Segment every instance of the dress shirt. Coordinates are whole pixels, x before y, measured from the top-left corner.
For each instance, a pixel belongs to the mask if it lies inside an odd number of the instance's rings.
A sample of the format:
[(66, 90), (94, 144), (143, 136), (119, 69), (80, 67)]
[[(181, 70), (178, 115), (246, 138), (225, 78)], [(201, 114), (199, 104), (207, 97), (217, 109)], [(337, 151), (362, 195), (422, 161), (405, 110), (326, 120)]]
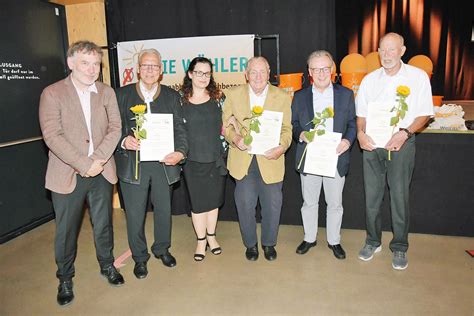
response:
[(368, 107), (369, 102), (396, 102), (397, 98), (397, 87), (401, 85), (409, 87), (410, 93), (406, 100), (408, 106), (408, 110), (405, 117), (398, 122), (398, 127), (403, 128), (408, 128), (418, 116), (431, 116), (434, 114), (430, 81), (426, 73), (422, 70), (413, 66), (402, 63), (401, 67), (397, 74), (391, 76), (387, 75), (383, 67), (372, 72), (365, 76), (358, 90), (356, 101), (356, 115), (359, 117), (367, 117)]
[[(150, 103), (153, 101), (153, 98), (156, 93), (158, 88), (158, 84), (154, 84), (151, 90), (148, 90), (142, 82), (140, 79), (139, 84), (140, 92), (141, 92), (144, 98), (145, 103), (147, 107), (147, 113), (151, 113)], [(121, 143), (121, 147), (122, 149), (126, 149), (125, 144), (126, 137), (124, 137)]]
[(157, 91), (158, 87), (158, 83), (155, 83), (150, 91), (145, 86), (141, 80), (140, 80), (139, 84), (140, 90), (144, 98), (144, 100), (147, 106), (147, 113), (151, 113), (150, 104), (153, 100), (153, 98)]
[(91, 85), (84, 91), (78, 88), (75, 83), (73, 78), (71, 77), (74, 86), (76, 90), (78, 95), (85, 120), (89, 136), (89, 143), (88, 156), (92, 155), (94, 151), (94, 147), (93, 142), (91, 128), (91, 92), (98, 93), (95, 83)]
[[(324, 89), (322, 93), (312, 85), (313, 105), (314, 114), (317, 112), (322, 113), (325, 108), (330, 107), (334, 109), (334, 97), (333, 86), (331, 82), (328, 87)], [(334, 120), (333, 118), (328, 118), (325, 123), (326, 127), (320, 127), (317, 129), (324, 129), (329, 132), (333, 132), (333, 128)]]
[(249, 91), (250, 109), (251, 109), (255, 106), (259, 106), (263, 107), (266, 99), (269, 87), (268, 86), (268, 82), (265, 88), (260, 95), (256, 95), (250, 86), (249, 87)]

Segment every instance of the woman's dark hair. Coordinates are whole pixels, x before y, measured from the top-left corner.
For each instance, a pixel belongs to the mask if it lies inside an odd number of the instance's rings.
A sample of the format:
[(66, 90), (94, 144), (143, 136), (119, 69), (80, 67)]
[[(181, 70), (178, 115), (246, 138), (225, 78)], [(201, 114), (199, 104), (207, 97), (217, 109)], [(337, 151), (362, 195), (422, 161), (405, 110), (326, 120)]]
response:
[(195, 57), (190, 63), (186, 72), (185, 76), (183, 80), (183, 84), (181, 89), (183, 93), (185, 100), (187, 101), (191, 98), (193, 94), (192, 81), (188, 75), (189, 72), (193, 72), (197, 63), (206, 63), (210, 66), (211, 70), (211, 75), (209, 85), (205, 88), (208, 92), (211, 99), (218, 100), (221, 96), (221, 91), (218, 89), (213, 76), (213, 67), (212, 62), (208, 59), (204, 57)]

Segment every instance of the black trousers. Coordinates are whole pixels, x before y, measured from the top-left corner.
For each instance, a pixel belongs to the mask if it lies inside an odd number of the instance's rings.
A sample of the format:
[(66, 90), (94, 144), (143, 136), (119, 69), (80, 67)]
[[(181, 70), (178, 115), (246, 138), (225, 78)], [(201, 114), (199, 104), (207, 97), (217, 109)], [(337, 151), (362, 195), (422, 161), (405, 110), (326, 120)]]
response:
[(78, 175), (76, 187), (72, 193), (68, 194), (61, 194), (52, 192), (52, 199), (56, 220), (55, 249), (55, 258), (58, 269), (56, 275), (58, 279), (63, 280), (71, 279), (75, 273), (74, 263), (77, 253), (77, 241), (84, 213), (84, 202), (87, 201), (92, 224), (97, 257), (101, 269), (114, 263), (113, 250), (112, 202), (112, 192), (113, 186), (101, 175), (91, 178), (83, 178)]
[(156, 162), (141, 162), (141, 167), (140, 184), (132, 184), (120, 181), (120, 185), (126, 212), (128, 240), (134, 262), (145, 262), (149, 260), (150, 256), (147, 249), (147, 243), (145, 233), (145, 225), (148, 197), (150, 193), (150, 200), (153, 206), (154, 216), (154, 241), (151, 250), (156, 257), (165, 253), (171, 244), (171, 191), (164, 172), (163, 166)]

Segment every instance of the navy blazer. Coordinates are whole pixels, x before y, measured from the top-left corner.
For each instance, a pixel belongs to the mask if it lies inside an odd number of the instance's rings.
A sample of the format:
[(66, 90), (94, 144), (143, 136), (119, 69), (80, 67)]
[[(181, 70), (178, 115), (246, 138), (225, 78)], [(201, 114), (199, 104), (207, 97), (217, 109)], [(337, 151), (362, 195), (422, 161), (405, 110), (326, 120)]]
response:
[[(352, 90), (337, 84), (333, 84), (334, 102), (333, 106), (334, 110), (334, 132), (342, 133), (342, 138), (348, 140), (352, 146), (356, 137), (356, 121), (354, 95)], [(312, 85), (295, 93), (292, 103), (292, 115), (293, 137), (297, 143), (296, 156), (296, 168), (298, 172), (303, 173), (304, 160), (298, 171), (298, 165), (305, 147), (306, 143), (299, 141), (299, 137), (302, 131), (308, 131), (314, 127), (312, 123), (308, 124), (314, 117), (313, 102)], [(339, 156), (337, 168), (340, 176), (346, 176), (349, 170), (350, 156), (350, 148), (345, 152)]]

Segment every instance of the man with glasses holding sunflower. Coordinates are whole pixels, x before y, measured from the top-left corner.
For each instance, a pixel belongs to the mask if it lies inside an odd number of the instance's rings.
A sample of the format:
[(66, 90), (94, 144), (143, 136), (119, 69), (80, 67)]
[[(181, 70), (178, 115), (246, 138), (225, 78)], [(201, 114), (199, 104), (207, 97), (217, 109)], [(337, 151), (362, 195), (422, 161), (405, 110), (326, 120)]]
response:
[[(179, 164), (185, 159), (188, 148), (186, 133), (178, 93), (169, 87), (160, 84), (163, 67), (161, 55), (156, 49), (145, 49), (140, 52), (138, 59), (139, 82), (118, 89), (116, 93), (122, 120), (122, 137), (115, 155), (117, 163), (117, 171), (126, 214), (128, 239), (134, 262), (135, 260), (134, 274), (139, 279), (145, 278), (148, 274), (147, 265), (150, 256), (148, 252), (144, 228), (147, 208), (148, 196), (153, 207), (154, 233), (154, 241), (151, 250), (155, 257), (161, 259), (163, 264), (168, 267), (176, 266), (176, 261), (168, 249), (171, 245), (171, 196), (170, 185), (180, 180), (180, 169)], [(135, 127), (134, 115), (130, 108), (138, 104), (146, 104), (147, 113), (173, 114), (174, 144), (175, 151), (166, 155), (162, 161), (150, 161), (140, 162), (138, 179), (135, 178), (136, 150), (140, 150), (140, 141), (133, 136), (132, 127)]]
[[(296, 248), (296, 253), (303, 255), (316, 245), (317, 241), (319, 202), (321, 187), (323, 187), (327, 206), (326, 232), (328, 245), (337, 259), (345, 259), (346, 255), (340, 243), (341, 238), (340, 231), (343, 213), (342, 195), (346, 176), (349, 170), (350, 148), (356, 137), (356, 122), (354, 96), (351, 90), (331, 82), (331, 75), (334, 65), (333, 59), (329, 51), (319, 50), (310, 54), (307, 61), (309, 73), (313, 81), (312, 85), (296, 93), (292, 103), (292, 115), (293, 137), (297, 143), (296, 161), (297, 169), (300, 174), (303, 198), (304, 202), (301, 209), (304, 231), (304, 238), (301, 244)], [(342, 138), (336, 149), (338, 160), (335, 178), (303, 173), (304, 161), (300, 164), (306, 146), (309, 141), (304, 134), (315, 126), (311, 123), (316, 113), (321, 113), (328, 107), (333, 109), (333, 117), (328, 118), (323, 128), (325, 131), (342, 133)], [(317, 135), (313, 141), (317, 141)]]

